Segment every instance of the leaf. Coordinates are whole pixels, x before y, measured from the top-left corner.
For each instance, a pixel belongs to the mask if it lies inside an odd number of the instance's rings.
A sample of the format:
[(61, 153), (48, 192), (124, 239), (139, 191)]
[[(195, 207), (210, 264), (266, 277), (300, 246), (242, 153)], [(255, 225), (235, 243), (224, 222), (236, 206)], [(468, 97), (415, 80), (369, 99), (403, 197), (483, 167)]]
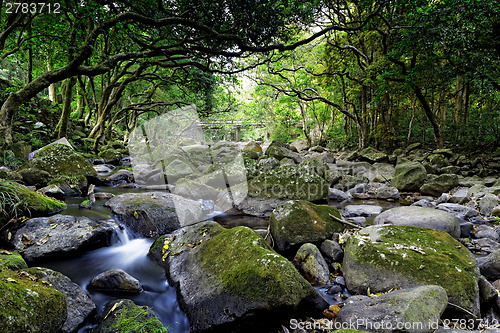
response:
[(133, 216), (134, 214), (135, 219), (139, 219), (139, 215), (138, 215), (137, 211), (134, 211)]
[(46, 243), (47, 243), (47, 240), (48, 242), (50, 236), (49, 235), (48, 233), (47, 235), (35, 244), (40, 245), (42, 245)]
[(19, 283), (15, 280), (9, 277), (10, 278), (5, 279), (9, 282), (14, 283), (18, 284)]
[(103, 320), (104, 320), (119, 306), (124, 302), (122, 301), (115, 303), (106, 315)]
[(14, 253), (4, 250), (0, 250), (0, 254), (11, 255)]

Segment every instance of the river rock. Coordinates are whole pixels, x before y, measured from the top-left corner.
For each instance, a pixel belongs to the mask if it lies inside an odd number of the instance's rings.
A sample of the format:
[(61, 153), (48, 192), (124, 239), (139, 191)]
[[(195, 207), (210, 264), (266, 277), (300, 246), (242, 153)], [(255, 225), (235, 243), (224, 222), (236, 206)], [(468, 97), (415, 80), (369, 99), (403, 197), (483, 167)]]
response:
[(185, 178), (178, 180), (173, 191), (173, 193), (184, 197), (197, 200), (199, 199), (212, 200), (216, 202), (219, 191), (216, 189), (207, 185)]
[(376, 217), (374, 221), (374, 225), (380, 225), (389, 224), (401, 226), (410, 226), (440, 230), (446, 232), (456, 239), (460, 238), (460, 221), (453, 215), (446, 212), (434, 209), (415, 206), (403, 206), (387, 210)]
[(118, 294), (134, 294), (138, 293), (142, 291), (142, 287), (140, 282), (135, 278), (126, 272), (121, 269), (111, 269), (101, 273), (92, 279), (87, 288), (95, 290), (105, 293)]
[(431, 229), (413, 227), (388, 225), (384, 226), (377, 225), (362, 229), (348, 239), (344, 251), (344, 258), (342, 266), (348, 289), (352, 293), (366, 294), (369, 288), (372, 293), (385, 292), (393, 288), (409, 288), (429, 284), (439, 285), (445, 289), (449, 298), (449, 302), (457, 305), (478, 316), (479, 312), (479, 292), (478, 287), (479, 271), (476, 262), (469, 251), (460, 243), (445, 232)]
[(290, 201), (274, 209), (272, 213), (269, 221), (271, 233), (275, 242), (276, 247), (281, 251), (289, 250), (291, 247), (310, 242), (319, 242), (331, 237), (336, 232), (342, 232), (346, 226), (333, 219), (330, 215), (340, 218), (340, 214), (336, 207), (325, 205), (316, 205), (306, 201)]
[(341, 201), (348, 200), (353, 198), (352, 194), (333, 188), (329, 188), (330, 198), (332, 200), (337, 201)]
[(107, 221), (101, 221), (97, 222), (85, 217), (78, 217), (57, 214), (51, 217), (47, 217), (33, 218), (26, 221), (13, 235), (11, 241), (11, 245), (15, 247), (17, 251), (21, 251), (23, 258), (28, 262), (51, 259), (59, 259), (63, 257), (109, 245), (113, 233), (115, 229), (115, 225)]
[(341, 179), (335, 186), (334, 184), (334, 188), (344, 191), (348, 191), (348, 190), (352, 189), (361, 184), (368, 184), (370, 180), (366, 177), (362, 175), (351, 175), (343, 174)]
[(478, 257), (477, 260), (478, 266), (482, 275), (486, 277), (487, 279), (492, 281), (500, 279), (500, 249), (496, 250), (488, 255), (483, 257)]
[(452, 203), (462, 204), (466, 202), (470, 199), (470, 196), (468, 192), (468, 188), (466, 187), (461, 187), (457, 189), (450, 198), (449, 202)]
[(46, 186), (48, 182), (52, 179), (50, 173), (44, 170), (40, 170), (35, 168), (26, 168), (28, 169), (23, 169), (19, 171), (19, 175), (20, 174), (25, 185), (32, 186), (34, 186), (38, 188)]
[(278, 327), (280, 322), (291, 317), (295, 318), (307, 315), (319, 315), (328, 305), (312, 286), (303, 278), (288, 260), (274, 252), (260, 235), (247, 227), (237, 227), (230, 229), (225, 229), (215, 222), (204, 222), (185, 227), (167, 235), (162, 236), (155, 242), (150, 250), (150, 255), (165, 268), (171, 285), (177, 288), (179, 304), (188, 316), (192, 333), (211, 330), (219, 332), (266, 331)]
[(289, 149), (283, 146), (279, 146), (274, 144), (274, 142), (270, 145), (265, 152), (265, 155), (269, 157), (273, 157), (277, 159), (278, 160), (282, 160), (282, 159), (287, 157), (292, 159), (297, 163), (298, 163), (302, 162), (303, 158), (300, 154), (293, 152)]
[(454, 174), (443, 174), (436, 177), (425, 182), (420, 188), (420, 192), (425, 195), (438, 196), (445, 192), (447, 192), (458, 185), (459, 181), (458, 180), (458, 176)]
[(344, 209), (344, 216), (347, 217), (351, 217), (360, 216), (369, 217), (373, 215), (377, 215), (381, 213), (383, 209), (382, 207), (373, 205), (347, 205)]
[(66, 196), (81, 196), (84, 192), (86, 195), (86, 190), (88, 186), (87, 180), (85, 176), (74, 176), (70, 177), (66, 176), (57, 177), (49, 182), (47, 187), (42, 188), (42, 192), (47, 195), (52, 196), (58, 197), (59, 195)]
[(67, 317), (62, 328), (62, 332), (67, 333), (75, 332), (96, 309), (95, 305), (85, 291), (80, 288), (77, 284), (71, 281), (71, 279), (61, 273), (52, 270), (47, 268), (34, 267), (24, 270), (28, 273), (52, 284), (55, 288), (66, 296), (67, 310)]
[(294, 140), (291, 144), (290, 142), (290, 147), (292, 151), (293, 151), (295, 147), (295, 151), (299, 153), (306, 150), (309, 146), (308, 142), (306, 138), (301, 138)]
[(309, 243), (305, 243), (300, 247), (295, 256), (293, 262), (302, 274), (311, 284), (316, 285), (323, 285), (329, 281), (329, 272), (328, 265), (318, 248), (313, 244)]
[(104, 182), (109, 185), (116, 185), (124, 183), (130, 183), (134, 182), (134, 175), (132, 171), (124, 169), (120, 170), (106, 178)]
[(0, 316), (0, 324), (3, 332), (36, 332), (45, 333), (60, 332), (67, 318), (67, 308), (65, 295), (57, 290), (51, 285), (42, 282), (42, 280), (27, 274), (23, 274), (6, 269), (0, 271)]
[(103, 150), (98, 153), (98, 156), (103, 159), (104, 159), (105, 163), (109, 164), (118, 165), (122, 155), (119, 151), (111, 147), (107, 147), (107, 149)]
[(370, 163), (374, 163), (387, 162), (388, 160), (388, 155), (372, 147), (367, 147), (359, 152), (360, 159), (366, 161)]
[(331, 262), (341, 262), (343, 258), (343, 250), (341, 246), (336, 242), (332, 240), (326, 239), (328, 240), (323, 241), (320, 246), (320, 250), (324, 257), (326, 259)]
[(26, 168), (35, 168), (49, 172), (52, 178), (62, 175), (71, 176), (75, 175), (92, 176), (97, 176), (97, 173), (88, 160), (79, 154), (70, 147), (63, 144), (54, 144), (45, 147), (39, 150), (30, 161), (26, 163)]
[(137, 306), (132, 300), (126, 299), (118, 299), (108, 303), (105, 308), (103, 313), (104, 319), (103, 317), (93, 331), (95, 333), (124, 332), (163, 332), (168, 331), (156, 316), (151, 308), (146, 306)]
[(401, 197), (400, 196), (399, 190), (395, 187), (389, 186), (385, 186), (380, 188), (376, 190), (376, 196), (378, 199), (393, 200), (397, 200)]
[(497, 242), (499, 242), (500, 240), (500, 236), (496, 230), (489, 226), (485, 225), (478, 225), (476, 226), (475, 227), (474, 236), (479, 239), (480, 238), (489, 238)]
[(391, 182), (392, 186), (396, 187), (400, 191), (415, 191), (419, 189), (423, 184), (427, 176), (427, 172), (422, 164), (417, 162), (409, 162), (407, 163), (403, 163), (396, 166), (395, 174)]
[(462, 220), (470, 219), (471, 218), (479, 215), (478, 211), (472, 208), (458, 204), (452, 203), (441, 203), (437, 205), (437, 209), (445, 211), (450, 213), (454, 215), (458, 218)]
[(498, 196), (490, 193), (486, 193), (479, 203), (479, 209), (480, 213), (484, 216), (491, 216), (494, 208), (498, 205), (500, 204), (500, 200)]
[(326, 162), (318, 160), (313, 158), (308, 158), (310, 159), (305, 160), (298, 165), (300, 166), (315, 173), (320, 176), (320, 177), (325, 178), (325, 174), (328, 169), (329, 171), (329, 168)]
[(498, 292), (494, 286), (483, 276), (480, 276), (478, 283), (479, 287), (480, 297), (480, 303), (482, 304), (486, 304), (497, 299), (498, 297)]
[(284, 166), (264, 173), (253, 179), (248, 182), (248, 194), (252, 197), (284, 199), (313, 201), (329, 198), (329, 187), (326, 181), (315, 173), (298, 166)]
[(198, 144), (194, 144), (192, 145), (182, 146), (181, 148), (189, 160), (193, 165), (197, 166), (205, 164), (210, 161), (210, 148), (208, 145)]
[(125, 224), (135, 232), (147, 237), (157, 237), (162, 234), (170, 232), (183, 226), (201, 221), (204, 217), (203, 208), (200, 202), (189, 199), (173, 194), (162, 192), (148, 192), (146, 193), (132, 193), (117, 195), (104, 204), (105, 207), (109, 207), (114, 214)]
[(243, 152), (247, 152), (252, 151), (258, 153), (262, 153), (262, 148), (259, 143), (258, 143), (254, 141), (250, 141), (243, 147), (241, 151)]
[(269, 158), (264, 158), (260, 159), (257, 163), (258, 172), (261, 173), (267, 172), (276, 168), (280, 166), (280, 161), (277, 159), (273, 157), (267, 157)]
[[(422, 333), (426, 332), (431, 333), (437, 328), (441, 315), (447, 307), (448, 299), (446, 291), (441, 286), (435, 285), (425, 285), (418, 287), (394, 291), (372, 299), (363, 300), (352, 304), (345, 305), (338, 313), (336, 323), (347, 325), (350, 323), (355, 325), (349, 327), (361, 330), (372, 331), (374, 326), (386, 327), (377, 331), (403, 332)], [(397, 329), (398, 325), (402, 325), (401, 329)], [(388, 327), (392, 327), (392, 330), (387, 330)]]

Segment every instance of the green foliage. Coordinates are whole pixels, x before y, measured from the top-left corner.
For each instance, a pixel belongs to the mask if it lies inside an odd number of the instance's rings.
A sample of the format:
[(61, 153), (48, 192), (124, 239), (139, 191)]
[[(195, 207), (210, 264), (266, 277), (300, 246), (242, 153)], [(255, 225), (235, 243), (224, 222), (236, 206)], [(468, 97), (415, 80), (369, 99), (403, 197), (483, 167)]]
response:
[(17, 187), (10, 181), (0, 180), (0, 221), (7, 221), (12, 217), (16, 217), (20, 214), (22, 203), (18, 195)]
[(6, 167), (10, 169), (16, 169), (21, 163), (22, 165), (22, 160), (15, 156), (13, 152), (11, 151), (0, 151), (0, 165)]

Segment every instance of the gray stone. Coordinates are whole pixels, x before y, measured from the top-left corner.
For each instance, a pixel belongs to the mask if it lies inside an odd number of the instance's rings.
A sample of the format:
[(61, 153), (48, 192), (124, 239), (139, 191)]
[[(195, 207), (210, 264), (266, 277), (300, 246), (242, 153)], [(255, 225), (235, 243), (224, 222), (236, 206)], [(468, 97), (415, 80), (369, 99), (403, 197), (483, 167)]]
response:
[(174, 188), (173, 193), (179, 195), (183, 197), (192, 199), (196, 200), (200, 199), (211, 200), (215, 201), (218, 197), (219, 191), (216, 189), (207, 185), (185, 178), (178, 180)]
[(311, 284), (316, 285), (322, 285), (329, 281), (329, 271), (327, 263), (321, 254), (318, 248), (313, 244), (309, 243), (305, 243), (300, 247), (295, 256), (293, 262), (296, 267), (298, 267), (299, 271)]
[(458, 239), (460, 236), (460, 222), (456, 217), (449, 213), (430, 208), (411, 206), (405, 207), (403, 206), (390, 209), (385, 211), (376, 217), (374, 221), (374, 225), (390, 224), (402, 226), (409, 226), (440, 230), (448, 233), (453, 237)]
[(391, 184), (399, 190), (402, 191), (414, 191), (419, 189), (423, 184), (427, 176), (427, 172), (422, 164), (417, 162), (409, 162), (407, 163), (403, 163), (396, 166), (395, 174), (392, 180)]
[(144, 193), (132, 193), (122, 194), (114, 197), (103, 205), (110, 208), (113, 214), (116, 214), (120, 221), (121, 221), (134, 231), (146, 237), (157, 237), (163, 233), (170, 232), (188, 224), (196, 223), (204, 219), (204, 215), (203, 208), (200, 202), (189, 199), (173, 194), (162, 192), (148, 192)]
[(484, 257), (480, 257), (476, 259), (480, 270), (481, 274), (489, 280), (493, 280), (492, 281), (500, 279), (500, 250), (497, 250)]
[(489, 226), (485, 225), (479, 225), (475, 227), (475, 229), (474, 234), (476, 238), (489, 238), (495, 241), (499, 242), (500, 240), (500, 236), (497, 232), (496, 230)]
[[(134, 180), (134, 175), (132, 171), (124, 169), (120, 169), (122, 170), (119, 170), (115, 173), (109, 176), (105, 179), (105, 183), (109, 185), (115, 185), (125, 183), (132, 183)], [(159, 169), (157, 174), (160, 174), (161, 176), (162, 181), (164, 182), (163, 177), (163, 175)]]
[(462, 204), (468, 201), (470, 197), (470, 196), (468, 192), (469, 189), (466, 187), (462, 187), (458, 189), (457, 190), (450, 198), (449, 202), (454, 203)]
[(280, 161), (273, 157), (269, 157), (271, 158), (264, 158), (260, 159), (257, 163), (257, 167), (260, 173), (266, 172), (276, 168), (280, 166)]
[[(344, 324), (355, 323), (355, 326), (348, 326), (353, 329), (372, 331), (374, 325), (390, 325), (395, 328), (399, 325), (414, 327), (409, 329), (398, 329), (397, 332), (409, 332), (413, 333), (434, 332), (441, 315), (447, 306), (448, 300), (447, 293), (442, 287), (435, 285), (426, 285), (410, 289), (405, 289), (391, 292), (372, 299), (365, 300), (346, 305), (339, 311), (336, 322)], [(418, 322), (420, 326), (415, 326)]]
[(341, 180), (333, 187), (335, 188), (343, 191), (347, 191), (355, 187), (360, 184), (368, 184), (370, 180), (366, 177), (362, 175), (351, 175), (343, 174)]
[(473, 246), (483, 253), (484, 253), (488, 254), (497, 251), (495, 250), (500, 250), (500, 243), (490, 238), (482, 238), (478, 239), (472, 239), (470, 242)]
[(474, 224), (470, 222), (460, 223), (460, 238), (469, 238), (473, 229), (474, 225)]
[(410, 205), (413, 206), (428, 208), (432, 208), (432, 209), (436, 208), (436, 204), (435, 204), (431, 201), (427, 199), (422, 199), (417, 201)]
[(496, 195), (489, 193), (487, 193), (479, 202), (479, 209), (480, 213), (484, 216), (491, 216), (494, 208), (498, 205), (500, 204), (500, 199)]
[(335, 262), (341, 262), (343, 257), (343, 250), (341, 246), (336, 242), (332, 240), (326, 240), (321, 243), (320, 248), (321, 253), (323, 254), (326, 259)]
[(62, 332), (67, 333), (75, 332), (97, 308), (85, 291), (80, 288), (77, 284), (73, 282), (66, 276), (60, 273), (47, 268), (33, 267), (34, 268), (25, 269), (25, 271), (53, 285), (57, 290), (61, 292), (66, 296), (67, 310), (67, 317), (62, 328)]
[(374, 163), (387, 162), (388, 160), (388, 155), (371, 147), (367, 147), (359, 152), (360, 159), (366, 161), (370, 163)]
[(16, 231), (12, 238), (11, 243), (18, 251), (22, 251), (23, 258), (28, 262), (33, 262), (41, 260), (56, 259), (105, 246), (108, 246), (115, 229), (115, 224), (108, 221), (93, 221), (85, 217), (78, 217), (57, 214), (51, 217), (47, 217), (33, 218), (25, 222), (21, 228)]
[(347, 205), (344, 209), (344, 215), (345, 217), (349, 217), (360, 216), (369, 217), (373, 215), (377, 215), (381, 213), (383, 209), (383, 208), (379, 206), (369, 205)]
[(498, 293), (496, 289), (484, 276), (480, 276), (478, 283), (479, 287), (480, 303), (482, 304), (486, 304), (491, 302), (497, 299), (498, 297)]
[(437, 209), (445, 211), (451, 213), (460, 219), (468, 219), (476, 216), (480, 214), (478, 211), (472, 208), (465, 206), (457, 204), (451, 203), (442, 203), (438, 205), (437, 204)]
[(389, 200), (387, 199), (397, 200), (400, 198), (400, 194), (398, 189), (395, 187), (390, 186), (387, 186), (380, 188), (376, 191), (376, 195), (378, 199), (382, 199)]
[(135, 278), (121, 269), (111, 269), (101, 273), (92, 279), (89, 284), (87, 288), (91, 289), (106, 293), (117, 294), (136, 294), (142, 291), (142, 287), (140, 282)]
[(348, 200), (353, 198), (352, 194), (333, 188), (329, 188), (330, 198), (332, 200), (337, 201), (341, 201)]
[(425, 195), (439, 196), (442, 193), (450, 191), (454, 187), (458, 186), (458, 176), (454, 174), (442, 174), (431, 180), (426, 181), (420, 188), (420, 192)]

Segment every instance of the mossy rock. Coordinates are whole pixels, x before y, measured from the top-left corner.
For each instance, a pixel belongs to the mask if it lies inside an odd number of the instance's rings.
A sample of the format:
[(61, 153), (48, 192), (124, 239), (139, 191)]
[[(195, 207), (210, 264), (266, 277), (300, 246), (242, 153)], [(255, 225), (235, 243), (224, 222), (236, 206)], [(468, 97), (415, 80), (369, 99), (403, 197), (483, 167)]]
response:
[(80, 175), (75, 176), (64, 176), (58, 177), (50, 181), (47, 185), (54, 185), (58, 187), (65, 195), (81, 195), (87, 187), (87, 177)]
[(275, 252), (258, 233), (246, 227), (226, 229), (214, 222), (203, 222), (177, 231), (159, 238), (152, 247), (150, 252), (157, 261), (166, 268), (171, 283), (177, 287), (180, 305), (186, 312), (193, 332), (212, 330), (219, 332), (264, 331), (264, 326), (268, 329), (291, 317), (306, 315), (319, 315), (328, 305), (310, 284), (300, 275), (291, 262)]
[[(8, 182), (14, 189), (16, 195), (18, 196), (20, 204), (16, 208), (18, 218), (24, 215), (29, 217), (53, 215), (65, 209), (66, 205), (64, 202), (48, 197), (40, 193), (29, 189), (23, 185), (13, 182)], [(0, 214), (0, 224), (4, 223), (14, 216), (6, 216), (2, 217)], [(8, 207), (9, 212), (13, 207)]]
[(455, 174), (442, 174), (433, 179), (426, 181), (420, 188), (420, 192), (425, 195), (429, 195), (437, 197), (443, 193), (449, 191), (454, 187), (458, 186), (459, 182), (459, 177)]
[(250, 196), (255, 197), (313, 201), (325, 199), (329, 198), (329, 184), (322, 178), (315, 173), (302, 167), (290, 165), (271, 170), (260, 175), (248, 182), (248, 192)]
[(316, 205), (310, 202), (299, 200), (301, 201), (290, 201), (276, 208), (272, 213), (270, 219), (270, 230), (277, 247), (280, 251), (285, 251), (305, 243), (312, 242), (320, 242), (330, 237), (336, 232), (342, 232), (346, 226), (334, 220), (330, 215), (340, 218), (340, 214), (337, 208), (327, 205)]
[(5, 268), (12, 270), (18, 270), (28, 268), (27, 264), (19, 253), (2, 250), (0, 250), (0, 270), (4, 269)]
[(403, 163), (396, 166), (395, 174), (392, 180), (392, 186), (396, 187), (400, 191), (417, 191), (423, 184), (427, 176), (427, 172), (425, 168), (421, 163), (417, 162), (409, 162), (407, 163)]
[(479, 271), (475, 260), (467, 249), (459, 242), (443, 231), (414, 227), (386, 225), (388, 226), (373, 226), (365, 228), (354, 234), (346, 243), (342, 267), (347, 286), (350, 291), (355, 293), (366, 294), (369, 288), (372, 293), (385, 292), (393, 288), (408, 288), (424, 285), (438, 285), (444, 288), (448, 295), (450, 303), (456, 304), (477, 316), (479, 315), (479, 292), (478, 287)]
[(111, 332), (118, 333), (133, 333), (146, 332), (150, 333), (169, 332), (155, 315), (151, 308), (144, 306), (137, 306), (132, 300), (126, 299), (118, 299), (107, 304), (104, 310), (104, 315), (105, 317), (93, 331), (95, 333), (107, 333)]
[(47, 184), (52, 178), (49, 172), (42, 170), (41, 170), (34, 168), (28, 168), (26, 169), (20, 170), (19, 173), (22, 177), (24, 184), (28, 185), (29, 186), (36, 186), (37, 188), (42, 187), (47, 185)]
[(25, 165), (26, 168), (35, 168), (49, 172), (53, 178), (63, 175), (70, 176), (76, 175), (91, 176), (97, 176), (96, 172), (92, 166), (86, 158), (79, 154), (70, 147), (63, 144), (53, 144), (43, 148), (35, 154), (34, 158)]
[(66, 299), (63, 294), (47, 283), (43, 283), (41, 279), (32, 280), (30, 275), (25, 276), (21, 275), (16, 272), (5, 269), (0, 272), (0, 327), (2, 327), (2, 332), (28, 332), (39, 333), (44, 332), (51, 333), (60, 331), (66, 319), (67, 314)]
[(113, 148), (109, 148), (104, 150), (103, 150), (97, 155), (101, 158), (104, 159), (106, 163), (117, 163), (120, 159), (122, 157), (122, 153)]
[(319, 175), (320, 177), (325, 178), (325, 174), (328, 169), (329, 171), (329, 168), (326, 162), (318, 160), (314, 158), (310, 158), (298, 164), (301, 166)]

